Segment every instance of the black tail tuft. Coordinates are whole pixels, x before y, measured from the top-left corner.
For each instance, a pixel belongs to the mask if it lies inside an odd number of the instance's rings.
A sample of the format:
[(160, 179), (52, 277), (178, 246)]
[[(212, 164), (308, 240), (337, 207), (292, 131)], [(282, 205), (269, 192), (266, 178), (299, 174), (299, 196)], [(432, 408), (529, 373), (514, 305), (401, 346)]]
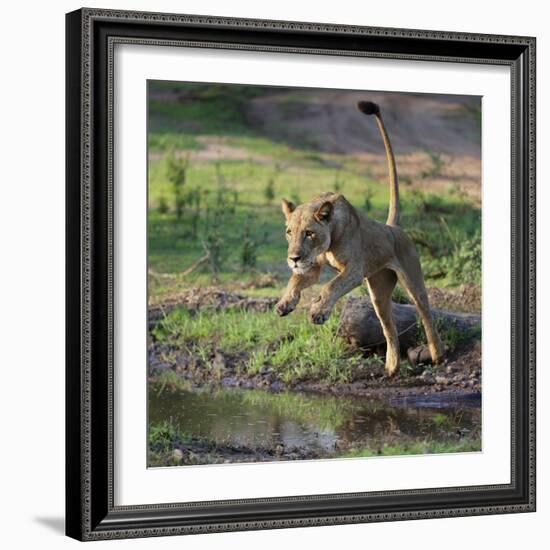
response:
[(359, 101), (357, 105), (358, 109), (363, 113), (367, 115), (378, 115), (380, 112), (379, 106), (375, 103), (368, 101)]

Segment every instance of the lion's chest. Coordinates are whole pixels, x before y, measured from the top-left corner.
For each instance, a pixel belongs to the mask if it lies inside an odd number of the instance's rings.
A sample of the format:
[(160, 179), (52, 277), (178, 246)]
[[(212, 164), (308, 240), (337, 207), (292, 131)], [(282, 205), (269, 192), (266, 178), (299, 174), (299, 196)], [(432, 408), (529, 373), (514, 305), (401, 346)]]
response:
[(344, 264), (335, 257), (333, 253), (329, 252), (326, 252), (325, 255), (326, 260), (329, 265), (335, 269), (340, 272), (344, 270), (345, 266), (345, 264)]

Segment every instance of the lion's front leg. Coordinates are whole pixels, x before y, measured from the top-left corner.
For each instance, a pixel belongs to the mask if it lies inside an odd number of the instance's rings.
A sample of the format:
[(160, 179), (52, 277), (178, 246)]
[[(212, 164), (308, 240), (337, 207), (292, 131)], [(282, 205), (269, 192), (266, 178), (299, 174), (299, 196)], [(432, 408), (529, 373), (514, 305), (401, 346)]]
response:
[(328, 319), (337, 300), (347, 293), (361, 284), (363, 280), (363, 273), (356, 269), (346, 268), (323, 287), (318, 298), (314, 302), (310, 310), (310, 320), (315, 324), (322, 324)]
[(313, 285), (318, 282), (320, 274), (320, 265), (316, 264), (310, 270), (303, 274), (299, 274), (293, 273), (290, 278), (285, 291), (283, 295), (275, 307), (277, 313), (281, 316), (287, 315), (293, 311), (299, 302), (301, 295), (301, 291)]

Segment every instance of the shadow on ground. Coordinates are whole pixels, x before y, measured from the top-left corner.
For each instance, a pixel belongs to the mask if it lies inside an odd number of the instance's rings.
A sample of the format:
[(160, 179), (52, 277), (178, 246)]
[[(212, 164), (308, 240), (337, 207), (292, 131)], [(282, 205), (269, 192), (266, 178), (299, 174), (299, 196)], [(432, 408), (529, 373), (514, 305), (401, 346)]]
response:
[(44, 526), (55, 532), (60, 535), (65, 535), (65, 519), (62, 517), (35, 517), (34, 520), (35, 522)]

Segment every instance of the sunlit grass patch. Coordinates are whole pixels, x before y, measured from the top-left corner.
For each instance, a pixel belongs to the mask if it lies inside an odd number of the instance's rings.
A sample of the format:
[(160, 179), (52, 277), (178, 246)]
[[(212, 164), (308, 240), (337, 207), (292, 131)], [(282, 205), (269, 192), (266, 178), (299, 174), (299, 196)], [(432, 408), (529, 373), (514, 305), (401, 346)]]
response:
[[(176, 348), (185, 348), (200, 356), (208, 367), (208, 355), (218, 349), (228, 354), (235, 353), (246, 353), (242, 366), (248, 374), (255, 374), (264, 366), (271, 366), (279, 378), (286, 382), (308, 379), (317, 379), (335, 382), (347, 382), (352, 380), (354, 371), (359, 363), (367, 361), (360, 352), (350, 349), (342, 338), (335, 336), (339, 317), (335, 315), (322, 326), (313, 325), (307, 318), (307, 312), (299, 311), (281, 319), (271, 312), (263, 313), (241, 309), (218, 311), (204, 311), (194, 314), (183, 308), (176, 308), (165, 317), (153, 331), (157, 340), (168, 343)], [(380, 363), (379, 357), (371, 357), (370, 362)]]

